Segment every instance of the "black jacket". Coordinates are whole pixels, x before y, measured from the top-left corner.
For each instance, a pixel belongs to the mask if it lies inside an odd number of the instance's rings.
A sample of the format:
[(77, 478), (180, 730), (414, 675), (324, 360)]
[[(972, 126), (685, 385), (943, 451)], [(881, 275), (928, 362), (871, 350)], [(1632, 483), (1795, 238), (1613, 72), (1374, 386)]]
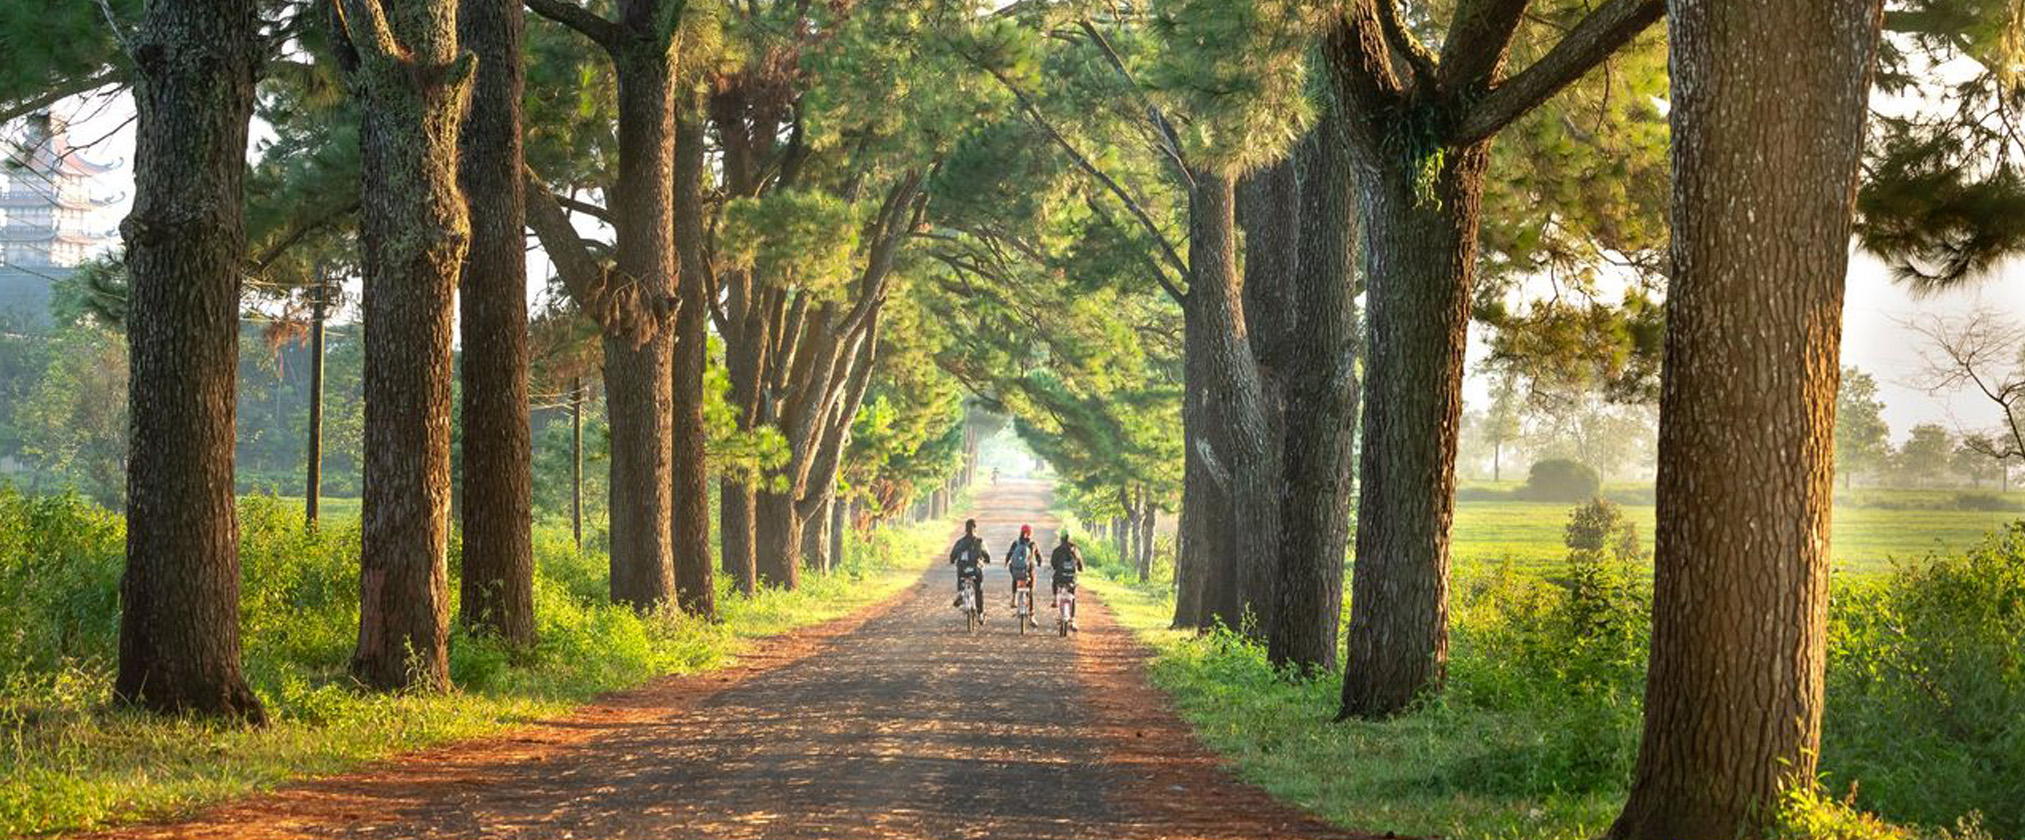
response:
[(989, 562), (989, 555), (981, 538), (973, 535), (968, 535), (959, 539), (953, 546), (949, 556), (950, 562), (956, 564), (960, 570), (965, 572), (977, 569), (981, 563)]
[(1071, 544), (1061, 544), (1053, 551), (1050, 561), (1055, 577), (1060, 578), (1070, 578), (1083, 568), (1083, 562), (1079, 550)]

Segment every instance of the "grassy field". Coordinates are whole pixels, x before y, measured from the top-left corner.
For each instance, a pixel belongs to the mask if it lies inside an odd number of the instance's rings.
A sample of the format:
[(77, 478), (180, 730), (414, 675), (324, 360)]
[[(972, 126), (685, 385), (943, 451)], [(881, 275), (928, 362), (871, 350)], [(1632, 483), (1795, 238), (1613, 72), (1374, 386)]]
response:
[[(1838, 570), (1860, 574), (1887, 571), (1893, 559), (1918, 559), (1933, 553), (1956, 553), (1974, 544), (1991, 530), (2025, 517), (2022, 512), (1943, 509), (1956, 495), (1929, 491), (1861, 491), (1859, 504), (1838, 504), (1833, 514), (1831, 546)], [(1566, 555), (1562, 532), (1575, 505), (1471, 498), (1467, 492), (1457, 503), (1452, 552), (1457, 565), (1510, 560), (1522, 567), (1557, 566)], [(1632, 500), (1621, 503), (1628, 519), (1636, 526), (1644, 547), (1651, 550), (1655, 509), (1647, 492), (1611, 493)], [(2006, 500), (2025, 504), (2025, 494), (2012, 493)], [(1880, 505), (1912, 507), (1927, 504), (1930, 509), (1888, 509)]]

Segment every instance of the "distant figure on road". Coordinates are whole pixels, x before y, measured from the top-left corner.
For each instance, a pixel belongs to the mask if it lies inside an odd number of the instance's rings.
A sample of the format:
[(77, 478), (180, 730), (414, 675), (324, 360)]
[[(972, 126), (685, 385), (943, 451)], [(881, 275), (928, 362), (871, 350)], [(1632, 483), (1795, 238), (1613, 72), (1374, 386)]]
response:
[(982, 564), (990, 563), (990, 557), (981, 538), (976, 535), (977, 522), (972, 519), (965, 522), (965, 535), (957, 540), (949, 554), (949, 562), (957, 566), (958, 578), (958, 596), (951, 606), (962, 606), (961, 589), (968, 583), (972, 588), (981, 619), (984, 612), (984, 600), (982, 594)]

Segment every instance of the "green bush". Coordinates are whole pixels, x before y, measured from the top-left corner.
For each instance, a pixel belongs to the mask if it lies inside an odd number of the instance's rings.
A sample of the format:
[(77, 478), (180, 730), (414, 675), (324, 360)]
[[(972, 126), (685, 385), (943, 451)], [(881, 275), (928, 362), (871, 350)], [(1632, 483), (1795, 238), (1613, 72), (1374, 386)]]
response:
[(1597, 497), (1602, 489), (1601, 478), (1594, 468), (1577, 461), (1566, 459), (1547, 459), (1534, 464), (1525, 483), (1517, 493), (1518, 498), (1531, 501), (1558, 502), (1582, 502)]
[(1889, 578), (1867, 583), (1842, 582), (1832, 603), (1823, 768), (1832, 785), (1860, 782), (1858, 803), (1897, 820), (1944, 826), (1965, 813), (1980, 812), (1987, 827), (2001, 836), (2025, 836), (2025, 748), (2025, 524), (2014, 524), (1969, 552), (1899, 566)]
[(2025, 503), (2014, 501), (1994, 493), (1982, 492), (1964, 492), (1956, 495), (1953, 507), (1958, 510), (1969, 511), (2025, 511)]

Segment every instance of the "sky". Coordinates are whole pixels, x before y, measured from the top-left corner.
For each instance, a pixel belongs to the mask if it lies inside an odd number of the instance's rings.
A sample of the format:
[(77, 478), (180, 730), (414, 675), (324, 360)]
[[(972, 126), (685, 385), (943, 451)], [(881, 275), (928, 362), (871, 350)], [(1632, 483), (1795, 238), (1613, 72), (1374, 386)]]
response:
[[(1895, 440), (1902, 440), (1914, 425), (1936, 422), (1956, 431), (1987, 429), (2001, 419), (1995, 407), (1978, 394), (1963, 391), (1934, 395), (1921, 383), (1923, 338), (1905, 324), (1912, 319), (1934, 316), (1956, 317), (1985, 306), (2014, 321), (2025, 319), (2025, 260), (2016, 260), (1969, 289), (1916, 298), (1891, 281), (1885, 266), (1859, 251), (1853, 254), (1848, 280), (1842, 348), (1844, 365), (1858, 367), (1877, 378), (1886, 408), (1884, 415)], [(131, 104), (123, 96), (117, 101), (98, 103), (71, 102), (66, 107), (74, 115), (73, 142), (84, 143), (105, 137), (87, 156), (98, 161), (131, 161), (133, 145)], [(122, 199), (106, 211), (101, 223), (110, 230), (127, 209), (132, 189), (131, 170), (124, 166), (104, 179), (104, 192)], [(1465, 388), (1466, 409), (1487, 403), (1488, 380), (1473, 373)], [(530, 298), (539, 293), (549, 269), (537, 250), (530, 260)], [(1480, 330), (1472, 336), (1470, 369), (1474, 371), (1487, 350)], [(254, 143), (261, 141), (262, 126), (254, 126)]]

